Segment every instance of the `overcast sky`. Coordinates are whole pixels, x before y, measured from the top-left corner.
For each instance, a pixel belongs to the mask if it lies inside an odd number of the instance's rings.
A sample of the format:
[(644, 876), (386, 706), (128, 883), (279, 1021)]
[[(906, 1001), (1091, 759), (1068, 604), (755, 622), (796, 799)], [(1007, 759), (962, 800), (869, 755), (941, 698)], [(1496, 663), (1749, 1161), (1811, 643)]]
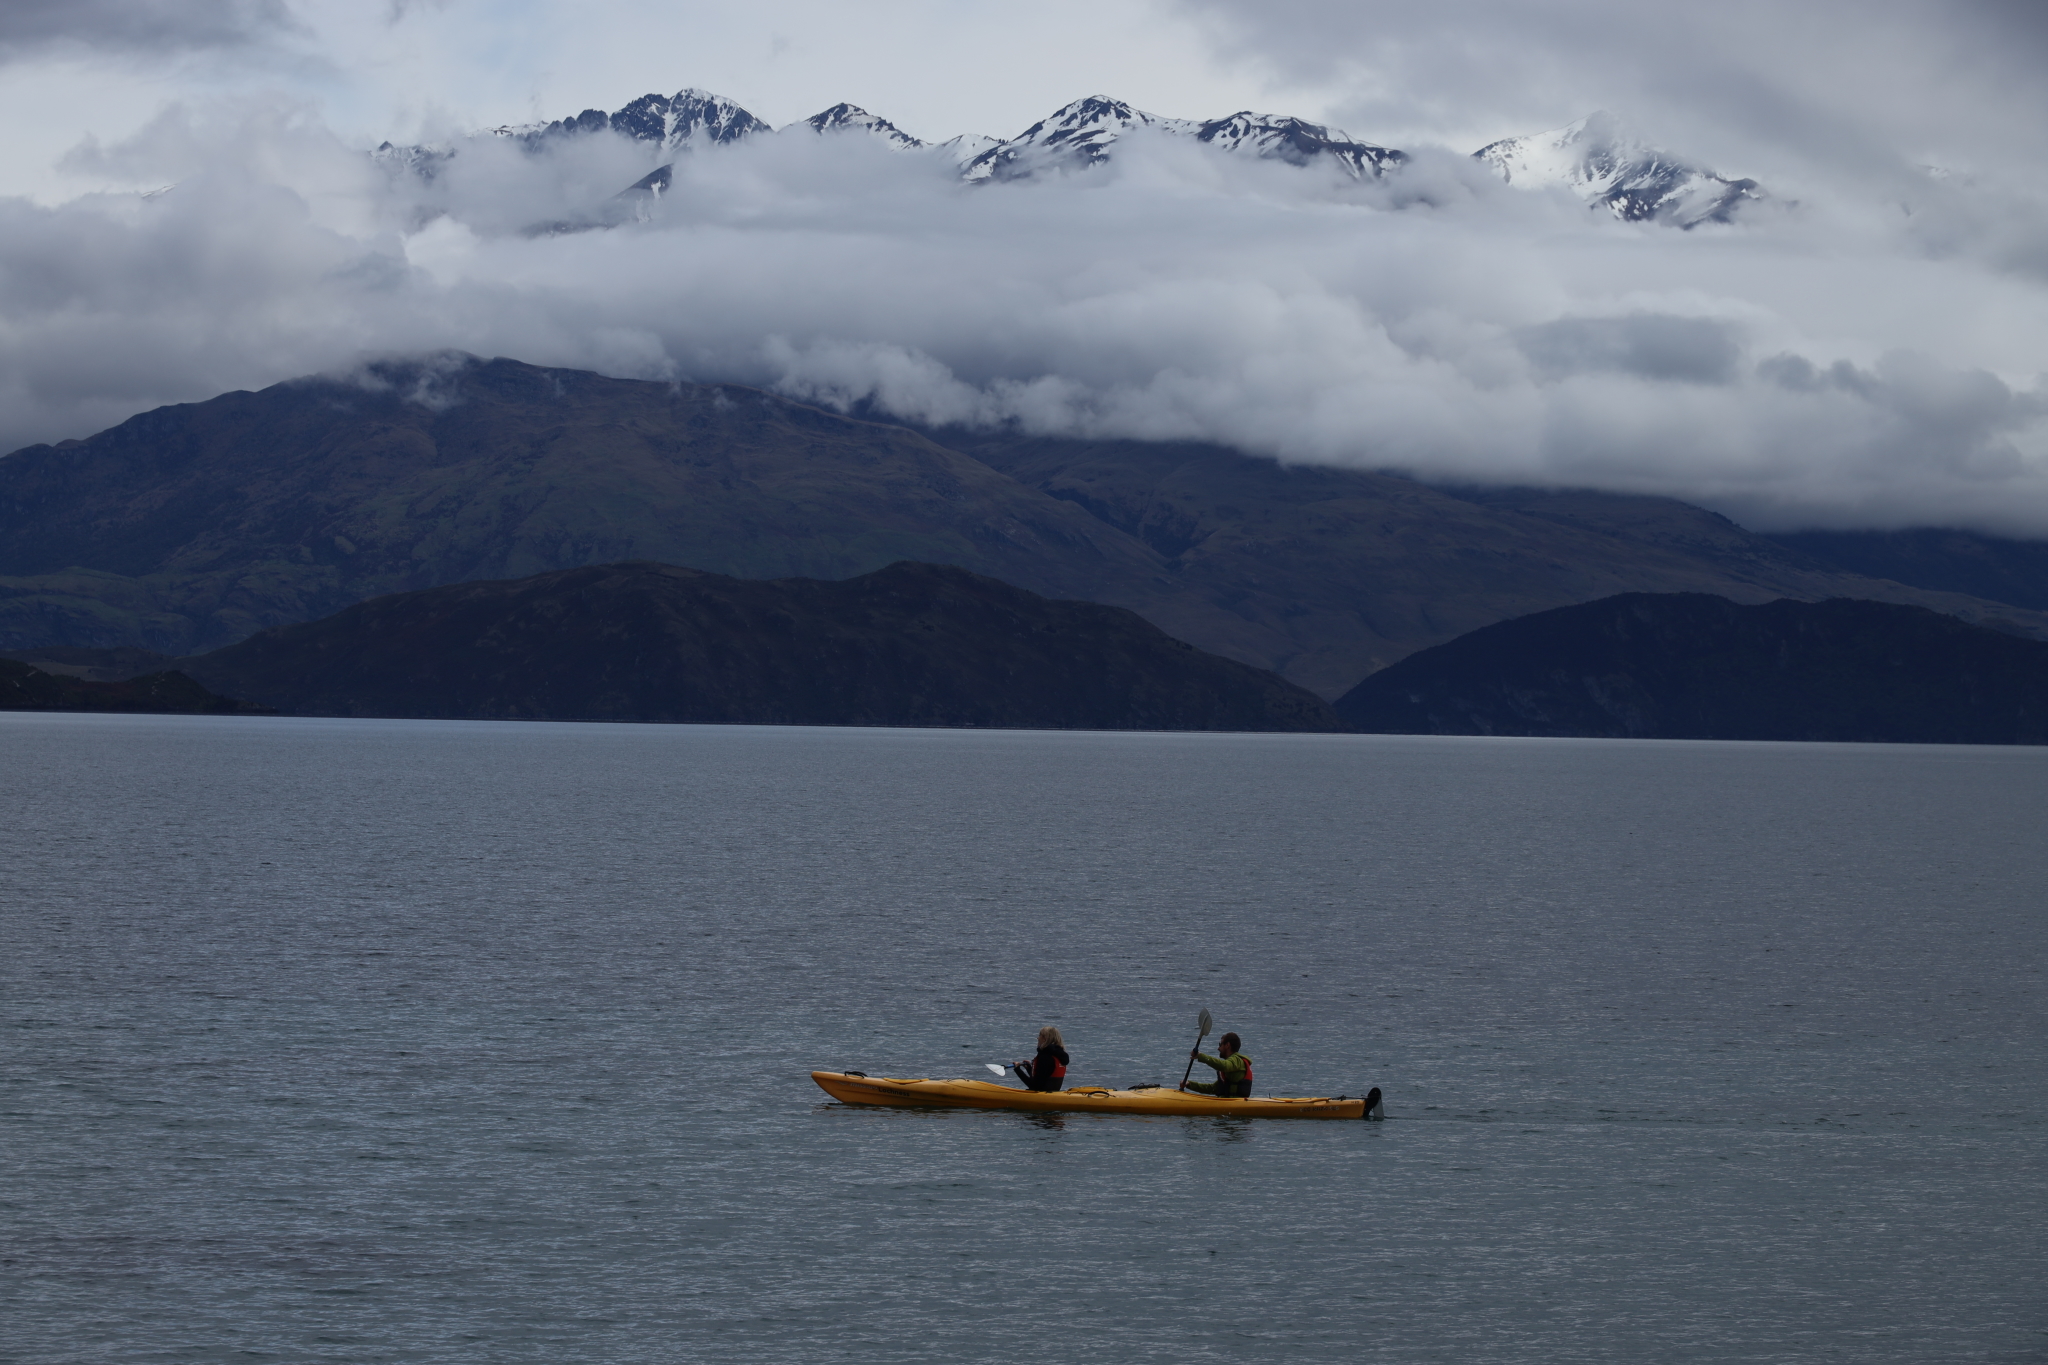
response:
[[(404, 350), (450, 347), (650, 376), (734, 379), (920, 417), (1023, 421), (1042, 430), (1209, 437), (1285, 458), (1667, 492), (1708, 502), (1755, 524), (1897, 524), (1928, 519), (2048, 534), (2048, 51), (2048, 4), (1813, 0), (1704, 6), (1443, 0), (1429, 6), (1298, 0), (1001, 6), (930, 0), (713, 5), (663, 0), (8, 0), (0, 20), (0, 448), (88, 433), (136, 411)], [(1072, 98), (1104, 92), (1170, 117), (1210, 117), (1248, 108), (1307, 116), (1419, 155), (1385, 188), (1138, 144), (1110, 171), (1059, 184), (968, 192), (910, 161), (792, 144), (696, 160), (662, 215), (617, 231), (534, 238), (523, 229), (599, 201), (645, 168), (624, 143), (538, 160), (478, 146), (431, 190), (373, 173), (363, 149), (576, 112), (693, 85), (724, 93), (778, 126), (849, 99), (932, 141), (968, 131), (1008, 136)], [(1463, 155), (1492, 138), (1556, 127), (1599, 107), (1615, 111), (1646, 141), (1766, 186), (1773, 198), (1751, 221), (1689, 233), (1591, 216), (1566, 198), (1506, 191)]]

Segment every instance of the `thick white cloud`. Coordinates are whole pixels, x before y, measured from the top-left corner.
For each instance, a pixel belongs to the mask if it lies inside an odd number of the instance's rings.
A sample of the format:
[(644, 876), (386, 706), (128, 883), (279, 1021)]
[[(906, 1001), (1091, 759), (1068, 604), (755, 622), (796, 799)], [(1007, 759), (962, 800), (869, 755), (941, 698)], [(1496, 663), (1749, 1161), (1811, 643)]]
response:
[[(604, 230), (533, 234), (532, 227), (583, 218), (651, 166), (644, 150), (606, 135), (534, 157), (501, 140), (468, 144), (429, 185), (379, 168), (307, 106), (255, 99), (166, 114), (133, 140), (79, 150), (71, 166), (105, 183), (176, 187), (155, 197), (99, 193), (56, 205), (0, 200), (0, 448), (88, 433), (139, 410), (393, 353), (452, 348), (638, 376), (736, 380), (925, 421), (1014, 422), (1045, 432), (1209, 438), (1287, 459), (1402, 468), (1439, 478), (1588, 484), (1693, 497), (1758, 525), (1953, 523), (2048, 535), (2048, 220), (2038, 187), (2011, 160), (1938, 179), (1913, 168), (1879, 119), (1866, 134), (1818, 80), (1768, 205), (1738, 224), (1687, 231), (1618, 223), (1564, 196), (1505, 188), (1456, 147), (1429, 148), (1382, 186), (1229, 157), (1186, 143), (1132, 139), (1109, 168), (1037, 184), (963, 188), (937, 163), (853, 138), (784, 137), (685, 158), (669, 195), (640, 218)], [(1275, 38), (1259, 60), (1328, 74)], [(1688, 126), (1739, 143), (1698, 104)], [(1537, 97), (1501, 88), (1502, 110)], [(1675, 126), (1681, 99), (1650, 111)]]

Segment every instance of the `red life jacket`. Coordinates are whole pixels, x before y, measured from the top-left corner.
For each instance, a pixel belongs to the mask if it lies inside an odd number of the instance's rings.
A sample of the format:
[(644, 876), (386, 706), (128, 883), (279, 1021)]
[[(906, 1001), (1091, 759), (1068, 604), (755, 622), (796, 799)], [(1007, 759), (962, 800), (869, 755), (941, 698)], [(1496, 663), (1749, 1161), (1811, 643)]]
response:
[(1233, 1055), (1244, 1059), (1244, 1069), (1241, 1080), (1233, 1082), (1225, 1079), (1219, 1072), (1216, 1093), (1219, 1098), (1251, 1098), (1253, 1074), (1251, 1058), (1240, 1052)]
[(1039, 1051), (1028, 1064), (1031, 1071), (1029, 1088), (1041, 1090), (1061, 1090), (1069, 1066), (1061, 1058), (1063, 1047), (1059, 1052)]

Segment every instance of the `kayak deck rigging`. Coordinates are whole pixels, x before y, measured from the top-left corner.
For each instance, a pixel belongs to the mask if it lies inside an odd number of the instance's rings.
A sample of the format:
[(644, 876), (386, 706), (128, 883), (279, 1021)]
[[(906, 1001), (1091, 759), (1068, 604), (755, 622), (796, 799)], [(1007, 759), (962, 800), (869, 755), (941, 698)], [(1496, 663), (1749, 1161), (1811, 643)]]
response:
[(1370, 1096), (1218, 1098), (1162, 1086), (1118, 1089), (1088, 1085), (1050, 1092), (1024, 1090), (979, 1079), (873, 1078), (857, 1072), (812, 1071), (811, 1078), (828, 1094), (845, 1104), (899, 1107), (981, 1108), (1043, 1112), (1089, 1112), (1160, 1115), (1324, 1119), (1362, 1119), (1379, 1106), (1377, 1089)]

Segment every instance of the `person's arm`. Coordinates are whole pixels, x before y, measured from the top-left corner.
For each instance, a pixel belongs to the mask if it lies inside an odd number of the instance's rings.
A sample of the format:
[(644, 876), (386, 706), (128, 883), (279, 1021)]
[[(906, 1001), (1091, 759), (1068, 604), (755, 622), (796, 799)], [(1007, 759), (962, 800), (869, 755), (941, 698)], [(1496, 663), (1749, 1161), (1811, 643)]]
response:
[(1194, 1054), (1196, 1060), (1215, 1069), (1220, 1073), (1228, 1069), (1231, 1065), (1230, 1061), (1222, 1058), (1212, 1056), (1198, 1051)]

